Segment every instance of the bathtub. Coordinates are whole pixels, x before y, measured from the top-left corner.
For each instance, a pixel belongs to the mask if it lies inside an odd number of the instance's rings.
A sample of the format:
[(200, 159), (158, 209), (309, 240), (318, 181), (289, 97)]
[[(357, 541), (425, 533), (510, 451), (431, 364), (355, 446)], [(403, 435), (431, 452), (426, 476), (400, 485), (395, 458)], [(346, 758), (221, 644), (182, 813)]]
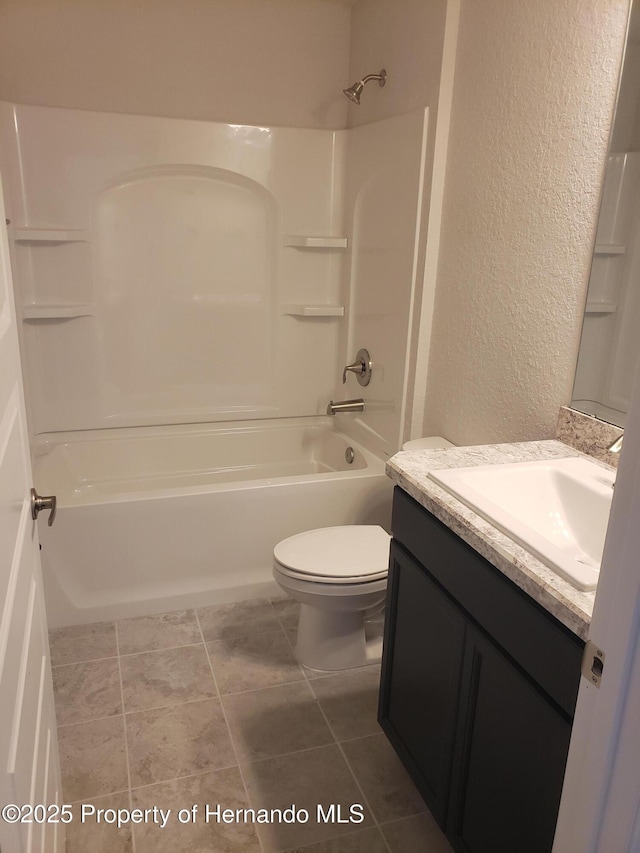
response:
[[(40, 435), (35, 448), (34, 481), (39, 494), (58, 496), (57, 518), (50, 529), (44, 512), (38, 520), (49, 626), (57, 627), (233, 601), (278, 592), (271, 575), (273, 546), (284, 537), (315, 527), (357, 523), (380, 524), (389, 530), (392, 486), (384, 473), (384, 462), (335, 429), (335, 419), (321, 417), (189, 426), (107, 430)], [(353, 448), (353, 462), (346, 461), (347, 448)]]

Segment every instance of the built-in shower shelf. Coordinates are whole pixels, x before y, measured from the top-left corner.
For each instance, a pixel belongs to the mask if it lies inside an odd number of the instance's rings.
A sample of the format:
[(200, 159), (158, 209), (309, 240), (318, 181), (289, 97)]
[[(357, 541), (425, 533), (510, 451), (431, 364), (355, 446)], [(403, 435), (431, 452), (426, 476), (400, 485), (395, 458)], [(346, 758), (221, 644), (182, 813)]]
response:
[(618, 244), (612, 244), (600, 243), (595, 245), (595, 255), (621, 255), (626, 253), (626, 245)]
[(344, 317), (344, 306), (333, 304), (289, 304), (283, 306), (283, 314), (288, 315), (306, 317)]
[(586, 307), (586, 313), (591, 314), (610, 314), (615, 312), (617, 308), (617, 302), (606, 302), (588, 301)]
[(57, 244), (77, 242), (87, 242), (89, 238), (86, 230), (82, 229), (46, 229), (27, 227), (17, 227), (13, 229), (13, 236), (16, 243), (30, 243)]
[(312, 236), (290, 235), (283, 235), (283, 245), (291, 247), (316, 249), (317, 248), (340, 249), (347, 249), (348, 241), (347, 237)]
[(95, 307), (91, 304), (86, 304), (74, 303), (72, 304), (30, 305), (24, 306), (22, 310), (22, 315), (24, 320), (68, 319), (95, 315)]

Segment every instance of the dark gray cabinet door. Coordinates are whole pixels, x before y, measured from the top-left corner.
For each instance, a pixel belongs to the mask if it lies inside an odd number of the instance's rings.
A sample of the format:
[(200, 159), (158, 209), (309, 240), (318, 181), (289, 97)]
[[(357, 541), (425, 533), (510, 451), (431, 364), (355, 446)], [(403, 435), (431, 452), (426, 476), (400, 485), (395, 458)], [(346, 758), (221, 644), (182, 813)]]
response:
[(552, 847), (572, 723), (485, 634), (469, 625), (466, 636), (463, 684), (457, 735), (447, 832), (456, 850), (464, 853), (548, 853)]
[(379, 719), (382, 727), (405, 764), (435, 818), (444, 829), (448, 803), (466, 621), (460, 611), (417, 562), (394, 541), (391, 546), (389, 586)]

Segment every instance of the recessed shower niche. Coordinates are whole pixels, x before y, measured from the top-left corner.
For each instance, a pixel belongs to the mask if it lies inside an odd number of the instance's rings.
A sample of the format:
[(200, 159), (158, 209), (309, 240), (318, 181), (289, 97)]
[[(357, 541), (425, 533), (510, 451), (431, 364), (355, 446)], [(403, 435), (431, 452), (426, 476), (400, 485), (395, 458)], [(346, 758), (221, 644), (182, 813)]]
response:
[(277, 205), (271, 193), (255, 181), (226, 170), (186, 165), (144, 169), (125, 176), (98, 196), (95, 219), (95, 265), (97, 310), (102, 326), (102, 371), (109, 410), (134, 417), (143, 411), (160, 416), (177, 410), (195, 413), (204, 399), (226, 412), (272, 405), (274, 320), (277, 306), (276, 251), (279, 231)]

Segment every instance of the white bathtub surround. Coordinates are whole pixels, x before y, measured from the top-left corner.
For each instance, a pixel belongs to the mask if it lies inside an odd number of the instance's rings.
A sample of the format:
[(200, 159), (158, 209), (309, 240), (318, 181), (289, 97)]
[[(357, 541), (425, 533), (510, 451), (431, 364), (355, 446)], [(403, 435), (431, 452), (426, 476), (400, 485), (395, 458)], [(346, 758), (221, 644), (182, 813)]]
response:
[(346, 131), (249, 126), (5, 104), (0, 105), (3, 169), (6, 180), (32, 433), (324, 414), (328, 400), (351, 395), (353, 377), (340, 386), (341, 371), (360, 347), (370, 347), (375, 367), (357, 440), (389, 456), (400, 444), (406, 394), (407, 341), (411, 333), (412, 304), (419, 273), (421, 190), (424, 178), (427, 113), (422, 109)]
[[(33, 433), (66, 430), (320, 414), (332, 395), (339, 368), (339, 316), (291, 315), (290, 305), (342, 307), (340, 271), (345, 243), (342, 202), (343, 154), (346, 132), (239, 125), (2, 104), (0, 108), (3, 160), (16, 279), (18, 313), (22, 312), (26, 378)], [(293, 245), (298, 237), (333, 237), (336, 243), (323, 247)]]
[(561, 407), (559, 413), (556, 434), (559, 440), (583, 453), (617, 468), (619, 460), (619, 453), (611, 453), (608, 449), (614, 441), (624, 433), (624, 429), (577, 410), (569, 407)]
[(559, 441), (548, 440), (522, 443), (474, 446), (443, 450), (398, 453), (388, 461), (386, 468), (388, 476), (398, 485), (567, 627), (583, 639), (587, 637), (596, 592), (580, 592), (511, 539), (428, 478), (428, 471), (479, 465), (509, 463), (581, 456), (579, 452)]
[(345, 158), (345, 203), (346, 225), (351, 241), (343, 271), (343, 291), (348, 294), (348, 326), (342, 330), (341, 345), (345, 364), (351, 363), (361, 347), (369, 349), (373, 365), (371, 383), (363, 389), (351, 374), (344, 386), (336, 385), (336, 398), (363, 397), (366, 403), (363, 414), (344, 419), (344, 430), (385, 457), (392, 455), (402, 443), (409, 385), (409, 345), (414, 324), (414, 301), (419, 290), (425, 237), (422, 217), (429, 110), (415, 110), (406, 114), (353, 128), (347, 132)]
[[(381, 460), (333, 428), (334, 419), (320, 417), (141, 429), (111, 430), (42, 436), (36, 449), (36, 482), (44, 489), (56, 487), (59, 511), (54, 527), (39, 524), (50, 628), (237, 600), (276, 591), (272, 576), (272, 553), (277, 542), (296, 533), (321, 526), (349, 524), (378, 524), (389, 527), (391, 488)], [(350, 445), (354, 451), (354, 463), (346, 463), (345, 452)]]
[[(273, 547), (287, 536), (320, 527), (357, 524), (389, 526), (391, 489), (381, 459), (395, 452), (402, 438), (414, 293), (419, 278), (421, 190), (425, 173), (427, 110), (421, 109), (346, 131), (249, 126), (6, 104), (0, 104), (3, 169), (9, 188), (12, 245), (38, 492), (58, 495), (58, 517), (54, 528), (41, 527), (50, 625), (54, 627), (242, 599), (275, 590), (271, 574)], [(357, 395), (365, 398), (365, 414), (323, 418), (329, 400), (352, 396), (352, 376), (341, 386), (342, 369), (361, 347), (370, 347), (374, 368), (371, 384)], [(343, 458), (349, 444), (357, 451), (352, 465)]]

